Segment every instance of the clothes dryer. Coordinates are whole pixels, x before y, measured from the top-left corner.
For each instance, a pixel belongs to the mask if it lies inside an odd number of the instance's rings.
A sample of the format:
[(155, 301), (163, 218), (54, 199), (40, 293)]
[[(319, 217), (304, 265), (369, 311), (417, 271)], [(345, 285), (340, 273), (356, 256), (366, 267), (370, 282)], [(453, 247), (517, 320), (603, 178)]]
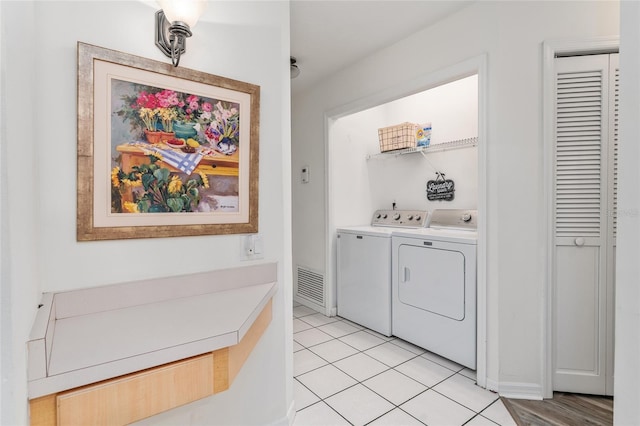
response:
[(433, 210), (429, 229), (397, 230), (392, 236), (392, 334), (398, 337), (474, 370), (476, 369), (476, 261), (477, 253), (476, 212), (465, 210)]

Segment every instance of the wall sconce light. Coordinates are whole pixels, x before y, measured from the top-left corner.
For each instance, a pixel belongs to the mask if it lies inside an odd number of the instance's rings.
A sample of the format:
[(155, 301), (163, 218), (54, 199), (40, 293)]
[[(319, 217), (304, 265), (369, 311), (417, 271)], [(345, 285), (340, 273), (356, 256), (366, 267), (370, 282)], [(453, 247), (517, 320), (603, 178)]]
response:
[(181, 54), (185, 53), (186, 49), (186, 39), (192, 35), (191, 28), (194, 27), (203, 12), (207, 2), (203, 0), (158, 0), (162, 9), (156, 12), (156, 37), (155, 44), (165, 55), (171, 58), (174, 68), (178, 66)]
[(290, 78), (293, 79), (300, 75), (300, 70), (298, 66), (297, 65), (297, 61), (295, 57), (291, 56), (290, 59)]

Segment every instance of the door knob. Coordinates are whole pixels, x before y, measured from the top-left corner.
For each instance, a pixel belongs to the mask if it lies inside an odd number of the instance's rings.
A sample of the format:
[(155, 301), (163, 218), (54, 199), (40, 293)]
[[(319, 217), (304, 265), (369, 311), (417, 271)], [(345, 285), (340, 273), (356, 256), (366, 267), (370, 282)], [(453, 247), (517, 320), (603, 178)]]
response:
[(583, 246), (585, 242), (585, 241), (583, 237), (579, 237), (574, 240), (576, 246)]

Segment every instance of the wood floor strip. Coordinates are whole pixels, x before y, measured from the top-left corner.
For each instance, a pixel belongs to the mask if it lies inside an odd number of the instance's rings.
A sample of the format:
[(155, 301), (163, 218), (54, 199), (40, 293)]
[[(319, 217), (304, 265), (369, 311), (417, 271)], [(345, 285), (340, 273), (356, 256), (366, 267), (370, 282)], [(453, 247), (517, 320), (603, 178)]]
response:
[(553, 399), (539, 401), (525, 400), (502, 398), (503, 403), (519, 426), (583, 426), (611, 426), (613, 422), (613, 398), (609, 397), (575, 394), (560, 392), (555, 392)]

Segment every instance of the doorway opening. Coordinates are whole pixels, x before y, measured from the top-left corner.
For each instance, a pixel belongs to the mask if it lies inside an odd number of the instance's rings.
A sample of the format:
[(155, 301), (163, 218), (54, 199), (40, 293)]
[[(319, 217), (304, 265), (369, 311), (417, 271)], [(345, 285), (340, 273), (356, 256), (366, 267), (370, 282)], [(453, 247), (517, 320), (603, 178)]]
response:
[[(380, 209), (421, 209), (448, 208), (477, 209), (477, 147), (474, 143), (462, 144), (459, 149), (437, 150), (439, 146), (444, 147), (456, 141), (464, 141), (478, 138), (478, 75), (474, 74), (424, 91), (335, 119), (329, 133), (329, 149), (332, 172), (330, 176), (332, 215), (335, 227), (369, 224), (374, 211)], [(396, 155), (392, 152), (380, 154), (378, 129), (400, 124), (405, 122), (423, 125), (428, 122), (431, 127), (431, 140), (423, 155)], [(452, 201), (427, 201), (424, 184), (430, 179), (434, 179), (439, 170), (456, 181), (455, 196)]]
[[(486, 368), (487, 352), (486, 223), (486, 134), (487, 130), (486, 113), (487, 74), (486, 56), (482, 55), (425, 76), (419, 79), (371, 96), (328, 112), (325, 119), (326, 197), (326, 251), (325, 314), (336, 315), (336, 230), (339, 225), (353, 225), (369, 223), (374, 210), (390, 202), (403, 203), (404, 208), (410, 208), (411, 199), (409, 195), (399, 193), (394, 201), (392, 194), (393, 182), (387, 183), (384, 178), (387, 167), (406, 172), (407, 166), (390, 166), (385, 162), (371, 161), (378, 143), (376, 131), (374, 141), (359, 145), (354, 144), (356, 134), (361, 135), (357, 128), (367, 122), (371, 128), (371, 117), (389, 114), (389, 120), (398, 121), (398, 116), (393, 116), (393, 103), (405, 98), (409, 98), (454, 82), (462, 85), (472, 83), (476, 89), (475, 115), (477, 119), (475, 125), (477, 132), (477, 149), (466, 152), (471, 156), (466, 161), (473, 162), (476, 168), (473, 185), (475, 190), (467, 188), (469, 194), (473, 193), (478, 212), (477, 299), (477, 382), (479, 386), (487, 388), (487, 373)], [(361, 188), (366, 188), (365, 193), (343, 188), (345, 173), (355, 175), (351, 172), (344, 172), (350, 167), (361, 167), (357, 179), (367, 179), (359, 184)], [(422, 158), (418, 155), (408, 160), (420, 168), (418, 173), (434, 173), (435, 165), (429, 166), (429, 157)], [(372, 115), (344, 132), (350, 116), (359, 113)], [(438, 131), (434, 125), (432, 143), (447, 142), (449, 138), (466, 138), (466, 134), (435, 136)], [(355, 166), (353, 160), (347, 161), (341, 155), (346, 151), (355, 151), (361, 165)], [(419, 188), (426, 183), (422, 176), (414, 179)], [(386, 185), (388, 190), (374, 193), (371, 189)], [(353, 195), (359, 196), (360, 202), (353, 202)], [(417, 117), (418, 122), (426, 118)], [(382, 126), (374, 125), (375, 130)]]

